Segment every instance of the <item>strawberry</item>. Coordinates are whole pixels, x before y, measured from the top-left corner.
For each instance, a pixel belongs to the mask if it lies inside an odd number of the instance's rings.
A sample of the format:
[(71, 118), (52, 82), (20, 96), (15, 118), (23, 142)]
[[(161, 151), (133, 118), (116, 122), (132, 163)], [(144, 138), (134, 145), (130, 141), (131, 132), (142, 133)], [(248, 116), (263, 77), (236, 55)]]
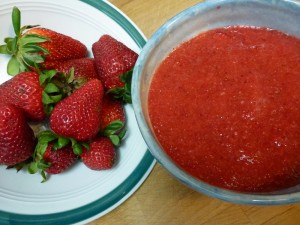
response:
[(32, 36), (36, 36), (41, 37), (49, 39), (44, 42), (38, 43), (38, 46), (44, 48), (50, 53), (48, 54), (41, 53), (45, 56), (45, 62), (50, 61), (61, 61), (66, 60), (87, 57), (87, 49), (85, 45), (79, 41), (71, 37), (57, 32), (46, 28), (35, 27), (28, 30), (22, 37), (26, 37), (27, 35)]
[(77, 159), (77, 154), (75, 154), (74, 150), (78, 144), (78, 143), (66, 138), (60, 136), (51, 131), (47, 130), (39, 133), (37, 136), (38, 141), (34, 151), (33, 158), (32, 162), (29, 164), (28, 169), (29, 173), (33, 174), (39, 171), (43, 178), (44, 183), (47, 179), (46, 172), (49, 174), (57, 174), (62, 172), (66, 170), (73, 164), (74, 164)]
[(79, 59), (74, 59), (63, 61), (49, 61), (44, 63), (43, 65), (44, 69), (54, 69), (58, 72), (62, 72), (62, 73), (66, 74), (70, 72), (71, 68), (74, 68), (74, 73), (75, 79), (82, 78), (86, 79), (87, 80), (94, 79), (98, 79), (98, 77), (95, 66), (94, 59), (92, 58), (77, 58)]
[[(25, 114), (26, 118), (31, 121), (42, 121), (50, 114), (52, 110), (54, 105), (63, 98), (67, 96), (71, 88), (71, 84), (67, 84), (67, 77), (63, 74), (57, 74), (55, 70), (51, 70), (47, 71), (44, 71), (40, 74), (33, 72), (22, 72), (18, 74), (9, 80), (0, 85), (0, 101), (12, 104), (17, 107), (21, 109)], [(67, 88), (63, 86), (57, 86), (56, 84), (60, 85), (66, 83)]]
[(20, 27), (21, 21), (20, 22), (21, 14), (18, 8), (14, 6), (12, 14), (12, 20), (14, 31), (16, 36), (13, 38), (5, 38), (5, 45), (0, 45), (0, 54), (7, 54), (12, 56), (7, 66), (7, 72), (11, 75), (15, 75), (21, 72), (28, 71), (37, 66), (45, 61), (50, 61), (65, 60), (86, 57), (87, 53), (87, 47), (79, 41), (72, 38), (71, 37), (46, 28), (36, 27), (39, 25), (31, 26), (31, 25)]
[(27, 123), (23, 114), (19, 109), (10, 104), (5, 104), (1, 103), (0, 106), (0, 164), (10, 165), (14, 165), (19, 163), (29, 158), (32, 154), (34, 149), (35, 143), (35, 139), (34, 134), (32, 130)]
[(106, 94), (103, 98), (102, 108), (101, 117), (101, 130), (103, 130), (111, 123), (116, 120), (118, 120), (124, 123), (125, 123), (125, 112), (123, 103), (119, 100), (114, 98), (111, 96)]
[(43, 155), (43, 158), (46, 163), (48, 163), (49, 166), (45, 171), (50, 174), (57, 174), (62, 172), (69, 168), (77, 159), (77, 157), (73, 152), (71, 145), (67, 145), (66, 147), (59, 149), (53, 149), (53, 144), (49, 144), (46, 150)]
[(60, 101), (54, 108), (50, 117), (50, 126), (53, 131), (58, 135), (66, 137), (73, 138), (79, 141), (87, 141), (95, 137), (98, 132), (100, 128), (100, 117), (102, 101), (103, 96), (104, 92), (103, 87), (100, 81), (95, 79), (89, 81), (82, 86), (76, 90), (69, 96)]
[(0, 85), (0, 102), (4, 102), (12, 104), (17, 107), (23, 110), (26, 117), (30, 120), (37, 121), (41, 121), (45, 119), (46, 115), (43, 108), (42, 95), (44, 88), (40, 87), (39, 76), (36, 72), (23, 72), (9, 80)]
[(96, 137), (90, 144), (89, 150), (88, 151), (85, 147), (83, 150), (81, 157), (82, 162), (89, 168), (93, 170), (103, 170), (112, 168), (116, 158), (116, 153), (114, 145), (112, 143), (109, 138), (105, 137)]
[(132, 50), (123, 44), (112, 37), (108, 35), (102, 35), (99, 40), (92, 45), (92, 50), (95, 60), (96, 69), (100, 79), (103, 84), (105, 89), (112, 93), (116, 98), (120, 98), (127, 102), (131, 103), (131, 82), (132, 70), (138, 57), (137, 53)]

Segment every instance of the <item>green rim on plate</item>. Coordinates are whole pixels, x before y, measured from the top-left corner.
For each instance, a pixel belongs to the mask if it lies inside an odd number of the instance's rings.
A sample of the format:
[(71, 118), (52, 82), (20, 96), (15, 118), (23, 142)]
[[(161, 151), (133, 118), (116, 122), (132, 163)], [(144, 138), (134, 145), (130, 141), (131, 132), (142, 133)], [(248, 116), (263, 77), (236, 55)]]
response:
[[(104, 212), (117, 204), (125, 198), (139, 183), (154, 163), (154, 157), (147, 151), (138, 165), (126, 180), (105, 196), (88, 204), (75, 209), (58, 213), (35, 215), (29, 215), (12, 213), (0, 211), (0, 224), (4, 225), (8, 224), (13, 225), (35, 225), (66, 224), (72, 224), (80, 222), (96, 216)], [(107, 2), (98, 0), (80, 0), (83, 2), (96, 8), (111, 18), (121, 26), (130, 36), (141, 49), (146, 43), (145, 39), (138, 30), (125, 16), (110, 5)]]
[(26, 215), (11, 213), (4, 212), (0, 212), (0, 223), (3, 225), (9, 224), (14, 225), (36, 225), (65, 224), (63, 225), (77, 223), (88, 219), (99, 214), (104, 211), (108, 209), (116, 204), (126, 196), (138, 183), (152, 164), (154, 160), (151, 154), (147, 151), (139, 164), (130, 176), (122, 183), (108, 194), (105, 196), (93, 202), (78, 208), (71, 210), (59, 213), (36, 215)]

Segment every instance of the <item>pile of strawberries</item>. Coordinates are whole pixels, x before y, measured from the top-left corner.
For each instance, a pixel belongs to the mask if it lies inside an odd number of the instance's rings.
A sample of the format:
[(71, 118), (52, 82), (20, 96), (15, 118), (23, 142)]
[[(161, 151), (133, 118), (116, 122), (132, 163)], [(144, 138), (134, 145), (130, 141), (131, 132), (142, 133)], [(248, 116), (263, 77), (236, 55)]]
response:
[[(0, 46), (0, 53), (11, 55), (7, 68), (8, 74), (13, 75), (11, 79), (0, 85), (0, 163), (18, 169), (26, 167), (30, 173), (40, 172), (44, 182), (47, 178), (47, 174), (57, 174), (66, 170), (77, 161), (81, 161), (88, 167), (94, 170), (110, 169), (116, 160), (116, 147), (119, 146), (126, 133), (125, 123), (126, 119), (124, 108), (124, 103), (131, 103), (131, 82), (132, 70), (137, 59), (138, 55), (122, 43), (108, 35), (104, 35), (92, 45), (92, 51), (94, 58), (87, 58), (87, 47), (79, 41), (55, 31), (37, 26), (20, 26), (21, 16), (19, 9), (14, 6), (12, 15), (13, 26), (16, 36), (12, 38), (5, 38), (5, 44)], [(40, 129), (34, 133), (32, 129), (32, 124), (46, 124), (47, 129)]]

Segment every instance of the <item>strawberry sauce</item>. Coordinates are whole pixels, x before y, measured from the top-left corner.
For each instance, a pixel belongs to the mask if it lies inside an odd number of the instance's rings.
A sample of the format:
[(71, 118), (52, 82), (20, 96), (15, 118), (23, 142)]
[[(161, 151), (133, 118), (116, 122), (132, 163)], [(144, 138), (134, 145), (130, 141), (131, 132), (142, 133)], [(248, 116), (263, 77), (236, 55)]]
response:
[(196, 177), (210, 184), (229, 189), (249, 192), (272, 191), (300, 184), (300, 39), (272, 29), (235, 26), (217, 29), (201, 34), (177, 47), (159, 66), (154, 75), (150, 88), (148, 102), (150, 119), (156, 136), (166, 153), (184, 170)]

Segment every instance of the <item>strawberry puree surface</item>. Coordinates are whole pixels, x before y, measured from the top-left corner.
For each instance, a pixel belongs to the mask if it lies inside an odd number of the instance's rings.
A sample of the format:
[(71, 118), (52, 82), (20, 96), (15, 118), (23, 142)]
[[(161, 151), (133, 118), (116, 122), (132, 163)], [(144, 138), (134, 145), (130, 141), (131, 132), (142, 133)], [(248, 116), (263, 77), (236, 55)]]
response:
[(234, 190), (254, 192), (263, 191), (271, 191), (293, 186), (300, 183), (300, 39), (285, 34), (278, 31), (262, 28), (236, 26), (216, 29), (200, 35), (178, 46), (158, 67), (151, 82), (148, 100), (150, 120), (157, 138), (165, 151), (181, 168), (198, 178), (208, 183), (221, 187)]

